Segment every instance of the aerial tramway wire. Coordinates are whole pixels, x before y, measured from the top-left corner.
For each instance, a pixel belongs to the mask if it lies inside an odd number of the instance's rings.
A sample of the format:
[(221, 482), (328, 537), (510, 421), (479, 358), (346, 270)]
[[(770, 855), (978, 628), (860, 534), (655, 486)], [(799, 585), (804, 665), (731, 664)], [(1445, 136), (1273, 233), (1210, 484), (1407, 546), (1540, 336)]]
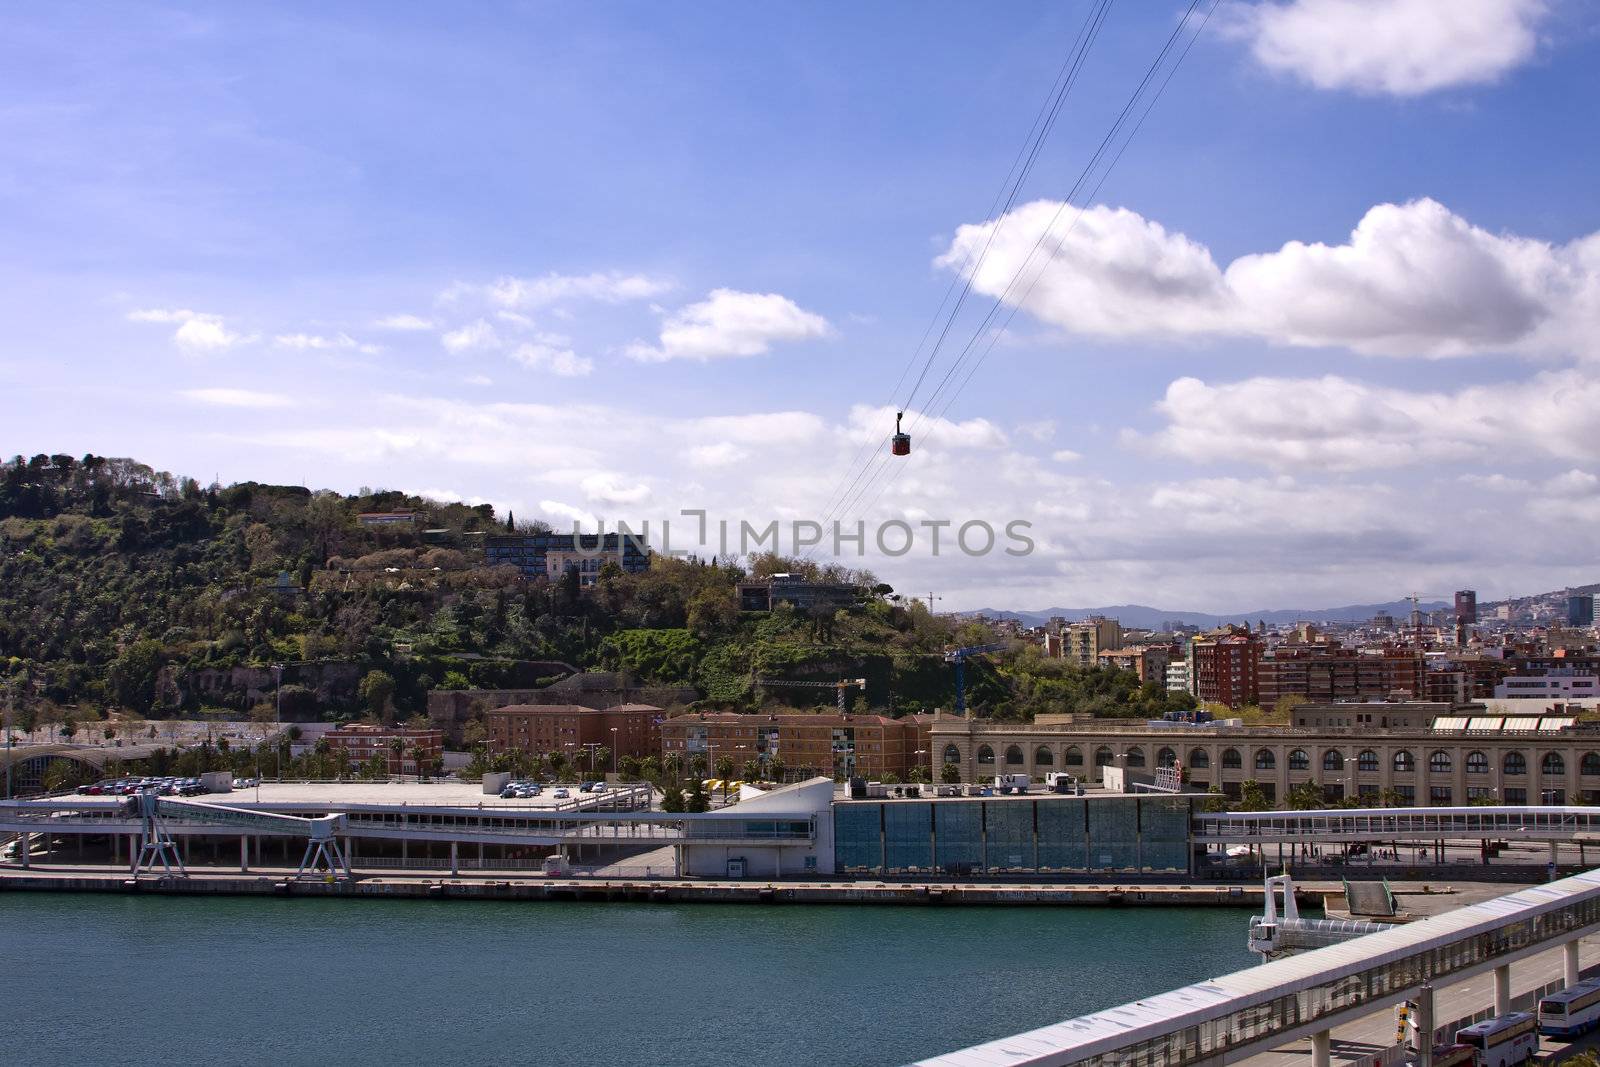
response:
[[(1077, 78), (1114, 0), (1096, 0), (1089, 10), (1031, 126), (987, 212), (987, 217), (1004, 217), (1015, 202)], [(971, 253), (951, 280), (940, 302), (890, 393), (891, 404), (949, 303), (951, 294), (960, 284), (960, 292), (906, 402), (900, 408), (906, 408), (918, 390), (971, 289), (972, 278), (981, 267), (995, 234), (991, 231), (990, 238), (974, 262)], [(883, 442), (869, 438), (851, 462), (831, 494), (822, 520), (824, 524), (843, 506), (882, 452), (872, 446)], [(853, 479), (846, 485), (850, 470), (857, 470)], [(872, 460), (861, 462), (871, 448)]]
[[(1065, 210), (1075, 194), (1097, 167), (1107, 148), (1115, 139), (1202, 1), (1193, 0), (1143, 77), (1094, 155), (1016, 273), (936, 388), (927, 407), (931, 408), (953, 375), (979, 341)], [(1089, 199), (1093, 199), (1132, 141), (1217, 8), (1220, 0), (1213, 3), (1181, 51), (1125, 138), (1095, 183)], [(967, 374), (937, 413), (931, 416), (935, 424), (928, 436), (937, 431), (937, 425), (972, 378), (1044, 274), (1045, 267), (1040, 268), (1017, 303), (1013, 305), (999, 331), (990, 334), (988, 343)], [(1068, 227), (1054, 243), (1049, 259), (1054, 259), (1086, 209), (1080, 206)], [(863, 510), (869, 510), (887, 489), (895, 483), (904, 468), (900, 467), (873, 495)], [(882, 474), (882, 464), (857, 497), (861, 499)], [(923, 419), (920, 411), (912, 429)]]

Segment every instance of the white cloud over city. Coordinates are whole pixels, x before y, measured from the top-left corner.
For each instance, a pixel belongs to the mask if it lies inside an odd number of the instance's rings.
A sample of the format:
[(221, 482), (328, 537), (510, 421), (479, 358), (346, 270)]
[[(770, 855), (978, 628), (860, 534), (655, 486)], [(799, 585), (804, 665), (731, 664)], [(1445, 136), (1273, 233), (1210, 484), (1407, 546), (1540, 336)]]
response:
[(781, 294), (744, 292), (730, 289), (715, 289), (702, 301), (685, 307), (665, 317), (656, 345), (638, 342), (625, 349), (629, 356), (644, 363), (676, 360), (702, 361), (764, 355), (776, 344), (826, 337), (832, 330), (826, 318), (805, 309)]
[(1456, 87), (1489, 84), (1501, 79), (1536, 55), (1539, 27), (1551, 8), (1545, 0), (1273, 0), (1231, 8), (1222, 21), (1228, 32), (1246, 41), (1253, 59), (1265, 69), (1290, 76), (1319, 89), (1408, 97)]
[(1024, 310), (1044, 323), (1075, 333), (1115, 337), (1248, 337), (1286, 346), (1340, 346), (1362, 354), (1435, 358), (1505, 352), (1545, 355), (1591, 351), (1600, 321), (1600, 233), (1561, 244), (1483, 230), (1430, 198), (1368, 209), (1343, 244), (1290, 241), (1273, 251), (1242, 255), (1220, 269), (1206, 246), (1125, 208), (1095, 206), (1085, 210), (1050, 200), (1028, 203), (1000, 219), (961, 227), (937, 265), (971, 271), (974, 290)]
[(1410, 390), (1372, 385), (1332, 375), (1315, 378), (1255, 378), (1215, 385), (1190, 377), (1172, 382), (1156, 406), (1168, 425), (1149, 436), (1128, 432), (1127, 442), (1200, 463), (1241, 462), (1283, 469), (1342, 471), (1399, 467), (1429, 462), (1479, 461), (1511, 453), (1523, 458), (1600, 461), (1600, 379), (1586, 370), (1546, 371), (1526, 380), (1438, 391)]

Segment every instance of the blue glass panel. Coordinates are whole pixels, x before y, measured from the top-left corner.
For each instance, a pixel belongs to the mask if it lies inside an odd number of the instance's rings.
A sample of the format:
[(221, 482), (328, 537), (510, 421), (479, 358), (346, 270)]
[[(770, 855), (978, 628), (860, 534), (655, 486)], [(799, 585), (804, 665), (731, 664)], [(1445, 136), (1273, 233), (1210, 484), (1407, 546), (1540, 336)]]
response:
[(891, 871), (929, 871), (932, 867), (932, 821), (931, 805), (927, 803), (891, 803), (884, 805), (885, 867)]
[(1178, 797), (1148, 797), (1140, 799), (1141, 811), (1142, 859), (1145, 870), (1163, 872), (1186, 872), (1189, 867), (1189, 831), (1191, 819), (1190, 800)]
[(1139, 867), (1137, 833), (1137, 798), (1129, 796), (1098, 799), (1088, 802), (1090, 844), (1089, 849), (1090, 868), (1094, 870), (1123, 871), (1136, 871)]
[(1033, 802), (998, 800), (985, 803), (985, 813), (987, 840), (987, 864), (990, 871), (1013, 872), (1017, 873), (1030, 872), (1035, 869), (1033, 842)]
[(883, 862), (880, 832), (880, 823), (883, 806), (879, 804), (852, 803), (834, 805), (835, 843), (836, 864), (842, 873), (881, 873)]
[(934, 804), (937, 866), (942, 873), (958, 876), (966, 876), (982, 865), (982, 841), (981, 802), (946, 800)]
[(1085, 799), (1046, 797), (1036, 801), (1038, 832), (1039, 866), (1041, 870), (1076, 871), (1086, 870), (1089, 866), (1085, 840)]

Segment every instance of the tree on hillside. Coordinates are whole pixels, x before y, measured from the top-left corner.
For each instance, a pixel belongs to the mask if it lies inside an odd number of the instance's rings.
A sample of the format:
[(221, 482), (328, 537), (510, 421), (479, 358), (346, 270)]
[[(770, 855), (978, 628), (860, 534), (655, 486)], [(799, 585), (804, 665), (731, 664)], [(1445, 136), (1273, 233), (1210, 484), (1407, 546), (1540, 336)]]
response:
[(113, 700), (141, 714), (147, 714), (151, 709), (155, 695), (156, 680), (162, 664), (162, 645), (156, 640), (140, 640), (128, 645), (110, 664), (107, 674), (108, 689)]
[(358, 693), (371, 714), (379, 718), (388, 726), (392, 721), (392, 711), (390, 704), (396, 687), (394, 678), (387, 672), (382, 670), (373, 670), (366, 673), (359, 684)]

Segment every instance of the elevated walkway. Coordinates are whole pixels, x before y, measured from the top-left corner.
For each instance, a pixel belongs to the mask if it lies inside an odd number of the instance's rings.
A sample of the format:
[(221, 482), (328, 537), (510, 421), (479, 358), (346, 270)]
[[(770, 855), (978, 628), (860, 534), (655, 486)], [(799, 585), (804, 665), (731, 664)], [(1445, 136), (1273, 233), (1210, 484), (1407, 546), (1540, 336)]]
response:
[(1562, 949), (1563, 979), (1568, 985), (1579, 980), (1579, 938), (1600, 933), (1600, 871), (1592, 871), (1430, 918), (1282, 959), (1118, 1007), (921, 1061), (922, 1067), (1210, 1067), (1231, 1064), (1302, 1038), (1312, 1038), (1312, 1067), (1329, 1067), (1332, 1031), (1406, 1000), (1416, 1000), (1424, 1033), (1434, 1033), (1433, 987), (1492, 973), (1495, 1014), (1506, 1014), (1511, 1000), (1511, 965), (1556, 948)]

